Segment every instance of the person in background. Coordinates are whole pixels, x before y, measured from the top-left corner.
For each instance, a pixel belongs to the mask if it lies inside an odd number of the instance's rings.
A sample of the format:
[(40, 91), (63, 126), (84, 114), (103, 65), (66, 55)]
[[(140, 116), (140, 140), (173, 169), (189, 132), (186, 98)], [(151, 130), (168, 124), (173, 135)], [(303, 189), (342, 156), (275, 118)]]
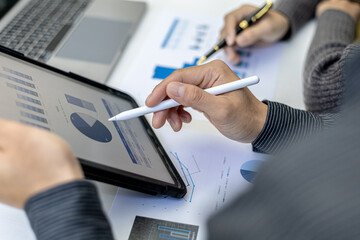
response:
[[(313, 19), (315, 15), (319, 16), (316, 31), (306, 58), (303, 80), (304, 97), (306, 109), (311, 112), (316, 113), (323, 113), (336, 112), (341, 103), (341, 98), (343, 91), (343, 85), (342, 78), (339, 70), (342, 64), (343, 60), (349, 53), (349, 45), (356, 39), (356, 24), (359, 18), (359, 1), (337, 0), (328, 0), (324, 1), (316, 0), (302, 0), (298, 1), (290, 0), (281, 0), (275, 2), (275, 9), (270, 11), (268, 15), (252, 27), (247, 29), (237, 36), (235, 36), (235, 28), (239, 21), (253, 12), (257, 8), (250, 5), (244, 5), (225, 16), (225, 25), (221, 32), (221, 37), (226, 39), (229, 47), (225, 48), (229, 61), (236, 64), (240, 62), (241, 58), (236, 50), (239, 47), (246, 47), (256, 45), (266, 45), (274, 43), (280, 40), (287, 40), (297, 33), (303, 25)], [(326, 13), (320, 17), (325, 11)]]
[(183, 107), (191, 107), (204, 113), (220, 132), (229, 138), (241, 142), (252, 143), (254, 151), (265, 153), (274, 153), (300, 141), (305, 137), (330, 126), (336, 121), (344, 90), (344, 76), (341, 70), (346, 58), (351, 55), (357, 44), (353, 44), (356, 37), (356, 26), (360, 13), (360, 4), (344, 0), (315, 1), (311, 0), (294, 1), (282, 0), (275, 3), (275, 10), (271, 10), (261, 21), (236, 36), (234, 30), (237, 23), (255, 10), (255, 7), (245, 5), (227, 15), (225, 19), (225, 26), (222, 31), (222, 36), (226, 37), (229, 47), (225, 49), (230, 60), (236, 62), (241, 60), (235, 49), (235, 45), (246, 46), (257, 44), (269, 44), (291, 36), (306, 22), (316, 15), (318, 19), (317, 28), (307, 56), (305, 71), (305, 99), (308, 111), (295, 109), (281, 103), (266, 100), (261, 102), (255, 98), (247, 88), (243, 90), (217, 96), (212, 96), (201, 89), (239, 79), (226, 65), (219, 61), (214, 61), (203, 68), (188, 68), (179, 70), (158, 85), (147, 99), (146, 104), (151, 107), (156, 105), (167, 97), (172, 98), (183, 106), (155, 113), (152, 122), (154, 128), (162, 127), (167, 119), (174, 131), (179, 131), (183, 123), (190, 123), (191, 116)]
[[(360, 96), (357, 92), (360, 88), (360, 71), (358, 67), (360, 60), (360, 46), (352, 43), (348, 48), (350, 53), (343, 58), (339, 73), (346, 90), (338, 120), (334, 124), (333, 128), (313, 136), (305, 142), (287, 149), (275, 156), (260, 169), (252, 187), (225, 209), (213, 216), (209, 221), (209, 239), (359, 239), (360, 210), (359, 206), (360, 190), (358, 186), (360, 163), (357, 159), (360, 154), (360, 129), (358, 125), (360, 118)], [(83, 174), (78, 162), (67, 144), (52, 133), (13, 122), (0, 119), (0, 201), (25, 210), (37, 239), (113, 239), (110, 226), (102, 209), (97, 192), (93, 184), (83, 180)], [(216, 61), (205, 65), (177, 71), (156, 88), (148, 100), (148, 104), (161, 101), (166, 95), (203, 112), (216, 127), (226, 136), (234, 140), (248, 142), (261, 137), (271, 142), (272, 147), (279, 143), (277, 132), (283, 125), (273, 125), (279, 116), (296, 113), (300, 120), (307, 117), (311, 113), (302, 112), (283, 106), (265, 104), (256, 99), (247, 88), (219, 96), (206, 95), (201, 89), (213, 85), (236, 80), (237, 76), (223, 63)], [(187, 122), (192, 118), (181, 108), (159, 112), (154, 116), (153, 123), (156, 127), (161, 127), (167, 119), (175, 130), (180, 130), (182, 121)], [(340, 9), (334, 8), (319, 10), (334, 1), (327, 1), (318, 6), (319, 25), (322, 17), (329, 17), (328, 11), (352, 22), (350, 15)], [(314, 121), (320, 121), (322, 118), (312, 114)], [(280, 111), (270, 111), (271, 105)]]

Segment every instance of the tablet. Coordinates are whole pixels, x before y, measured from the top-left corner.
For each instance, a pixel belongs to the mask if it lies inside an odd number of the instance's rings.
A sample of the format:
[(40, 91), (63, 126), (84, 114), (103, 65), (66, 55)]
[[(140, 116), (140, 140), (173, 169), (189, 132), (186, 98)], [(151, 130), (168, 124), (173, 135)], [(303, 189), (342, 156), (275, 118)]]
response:
[(160, 194), (180, 198), (186, 194), (186, 188), (184, 183), (145, 118), (141, 117), (125, 121), (109, 122), (109, 118), (123, 111), (138, 107), (134, 100), (129, 95), (71, 73), (67, 73), (41, 63), (36, 62), (8, 49), (0, 47), (0, 117), (17, 121), (56, 133), (68, 142), (82, 166), (86, 177), (92, 179), (135, 190), (155, 195)]

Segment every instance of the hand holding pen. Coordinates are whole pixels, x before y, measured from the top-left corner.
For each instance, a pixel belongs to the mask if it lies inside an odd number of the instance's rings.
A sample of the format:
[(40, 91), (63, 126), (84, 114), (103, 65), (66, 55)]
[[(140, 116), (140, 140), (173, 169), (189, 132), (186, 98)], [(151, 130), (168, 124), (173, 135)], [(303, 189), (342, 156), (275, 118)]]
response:
[[(235, 48), (242, 47), (246, 47), (254, 45), (262, 45), (274, 43), (284, 37), (288, 31), (290, 26), (289, 21), (285, 16), (275, 10), (270, 10), (271, 5), (272, 7), (271, 1), (267, 1), (261, 8), (250, 5), (244, 5), (226, 15), (223, 29), (221, 31), (221, 35), (220, 39), (224, 39), (225, 45), (223, 48), (229, 61), (237, 65), (242, 60)], [(239, 30), (240, 24), (245, 20), (252, 22), (247, 28), (245, 23), (241, 24), (244, 28), (243, 30)], [(261, 17), (254, 22), (251, 21), (251, 17), (256, 15), (257, 12), (262, 13), (257, 17)]]

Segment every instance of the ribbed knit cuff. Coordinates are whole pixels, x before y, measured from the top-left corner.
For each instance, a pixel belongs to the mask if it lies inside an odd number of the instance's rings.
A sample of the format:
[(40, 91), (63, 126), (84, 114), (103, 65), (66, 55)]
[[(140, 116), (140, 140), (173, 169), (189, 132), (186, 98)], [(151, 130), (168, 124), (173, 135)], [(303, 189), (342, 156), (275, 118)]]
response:
[(279, 0), (275, 2), (274, 7), (275, 10), (280, 12), (288, 18), (290, 22), (290, 28), (288, 34), (285, 35), (288, 38), (292, 36), (308, 21), (313, 18), (314, 18), (315, 14), (316, 7), (320, 0)]
[(327, 10), (318, 18), (318, 25), (306, 59), (304, 74), (304, 97), (306, 109), (315, 113), (322, 113), (335, 112), (341, 104), (344, 89), (343, 76), (340, 71), (347, 53), (346, 49), (355, 38), (355, 23), (349, 15), (339, 10)]
[(314, 45), (323, 45), (327, 43), (336, 43), (343, 44), (347, 45), (351, 43), (355, 40), (356, 32), (356, 23), (349, 15), (342, 11), (338, 10), (329, 9), (320, 15), (318, 19), (317, 27), (313, 42)]
[(47, 239), (57, 240), (68, 239), (87, 239), (113, 239), (110, 226), (102, 210), (97, 191), (94, 185), (85, 181), (76, 181), (61, 185), (31, 197), (27, 202), (25, 206), (25, 210), (35, 234), (38, 240)]

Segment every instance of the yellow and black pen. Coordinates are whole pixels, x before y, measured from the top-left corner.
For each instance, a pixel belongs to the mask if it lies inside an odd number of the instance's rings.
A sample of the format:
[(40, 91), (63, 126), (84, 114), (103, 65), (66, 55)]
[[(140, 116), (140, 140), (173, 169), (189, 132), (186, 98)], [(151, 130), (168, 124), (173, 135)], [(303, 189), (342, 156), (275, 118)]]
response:
[[(265, 4), (265, 5), (245, 19), (241, 21), (237, 27), (236, 28), (236, 35), (240, 33), (244, 30), (250, 26), (254, 24), (264, 16), (269, 10), (272, 6), (273, 5), (271, 0), (267, 0)], [(201, 64), (205, 61), (212, 55), (219, 50), (227, 45), (226, 41), (227, 40), (223, 39), (212, 48), (207, 54), (203, 56), (197, 61), (197, 65)]]

